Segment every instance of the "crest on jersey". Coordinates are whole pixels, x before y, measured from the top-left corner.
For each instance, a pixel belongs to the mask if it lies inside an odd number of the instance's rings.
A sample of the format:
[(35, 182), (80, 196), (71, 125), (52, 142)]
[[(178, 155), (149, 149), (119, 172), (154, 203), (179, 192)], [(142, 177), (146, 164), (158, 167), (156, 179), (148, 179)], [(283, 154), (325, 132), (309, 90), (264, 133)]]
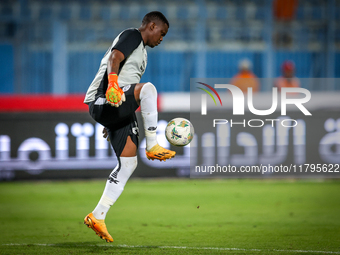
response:
[(125, 92), (129, 90), (131, 86), (132, 85), (127, 85), (122, 88), (123, 92)]

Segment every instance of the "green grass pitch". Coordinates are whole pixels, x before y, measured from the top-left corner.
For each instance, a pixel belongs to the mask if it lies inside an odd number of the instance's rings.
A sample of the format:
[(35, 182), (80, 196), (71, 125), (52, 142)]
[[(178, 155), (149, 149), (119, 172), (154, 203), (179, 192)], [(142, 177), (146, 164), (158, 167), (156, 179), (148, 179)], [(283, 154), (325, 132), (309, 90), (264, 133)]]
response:
[(0, 209), (1, 213), (0, 254), (186, 254), (340, 254), (340, 180), (334, 180), (209, 180), (187, 179), (133, 179), (128, 182), (122, 195), (108, 213), (106, 221), (108, 229), (115, 241), (109, 244), (98, 238), (92, 230), (83, 225), (83, 219), (86, 214), (92, 211), (104, 190), (105, 180), (38, 182), (0, 182)]

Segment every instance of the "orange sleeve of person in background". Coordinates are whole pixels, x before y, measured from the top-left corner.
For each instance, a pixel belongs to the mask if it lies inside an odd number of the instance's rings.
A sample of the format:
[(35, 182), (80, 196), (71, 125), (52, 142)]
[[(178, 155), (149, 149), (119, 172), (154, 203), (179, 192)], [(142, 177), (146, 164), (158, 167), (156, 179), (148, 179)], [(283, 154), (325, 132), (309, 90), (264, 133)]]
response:
[(255, 93), (259, 91), (259, 81), (257, 77), (251, 72), (240, 72), (240, 73), (233, 77), (230, 83), (233, 85), (237, 86), (239, 88), (245, 93), (247, 93), (248, 86), (249, 87), (251, 87), (254, 94)]
[(277, 87), (279, 92), (280, 92), (283, 87), (296, 87), (294, 88), (300, 87), (300, 84), (299, 79), (294, 77), (292, 78), (278, 77), (275, 82), (275, 87)]
[(281, 67), (282, 75), (275, 80), (275, 82), (274, 86), (277, 87), (279, 92), (281, 91), (281, 88), (286, 87), (291, 87), (289, 88), (296, 87), (300, 87), (300, 82), (298, 78), (296, 77), (295, 76), (295, 65), (293, 61), (287, 60), (285, 61), (284, 61)]

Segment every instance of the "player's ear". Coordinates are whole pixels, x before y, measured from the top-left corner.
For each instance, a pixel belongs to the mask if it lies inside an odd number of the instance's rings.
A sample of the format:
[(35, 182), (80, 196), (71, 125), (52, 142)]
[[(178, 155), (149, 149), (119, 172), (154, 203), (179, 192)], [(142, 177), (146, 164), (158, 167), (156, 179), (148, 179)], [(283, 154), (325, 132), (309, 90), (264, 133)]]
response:
[(151, 22), (150, 26), (149, 26), (151, 31), (153, 31), (155, 28), (156, 24), (153, 22)]

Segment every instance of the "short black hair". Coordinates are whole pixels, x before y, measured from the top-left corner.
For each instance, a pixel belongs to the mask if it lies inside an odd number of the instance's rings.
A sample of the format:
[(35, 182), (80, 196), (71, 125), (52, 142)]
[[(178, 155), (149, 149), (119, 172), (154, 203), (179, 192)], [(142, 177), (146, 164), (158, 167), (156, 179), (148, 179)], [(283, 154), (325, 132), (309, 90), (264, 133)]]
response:
[(169, 23), (167, 19), (161, 12), (157, 11), (154, 11), (147, 13), (144, 17), (141, 24), (145, 25), (155, 20), (159, 20), (166, 24), (168, 27), (169, 29)]

